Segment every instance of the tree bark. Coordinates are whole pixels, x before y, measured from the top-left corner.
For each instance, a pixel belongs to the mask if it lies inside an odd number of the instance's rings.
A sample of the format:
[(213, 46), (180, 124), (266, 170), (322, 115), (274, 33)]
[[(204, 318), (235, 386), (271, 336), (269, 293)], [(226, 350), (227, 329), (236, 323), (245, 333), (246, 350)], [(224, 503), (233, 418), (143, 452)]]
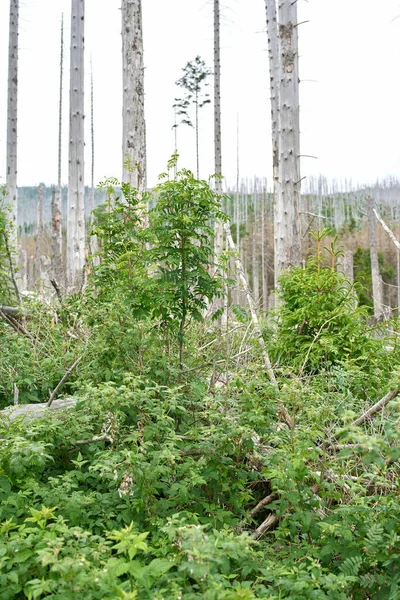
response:
[[(94, 134), (94, 99), (93, 76), (93, 70), (92, 59), (91, 62), (91, 179), (90, 202), (90, 224), (92, 229), (94, 222), (94, 216), (93, 212), (95, 209), (95, 198), (94, 175), (95, 156), (94, 149), (95, 151)], [(93, 256), (92, 260), (94, 266), (100, 265), (99, 256), (96, 256), (99, 250), (97, 235), (90, 235), (90, 251)]]
[(141, 0), (122, 0), (122, 47), (123, 69), (123, 140), (122, 144), (123, 156), (123, 181), (130, 184), (140, 192), (146, 189), (146, 137), (144, 103), (144, 71), (143, 48), (142, 15)]
[(372, 286), (374, 313), (375, 319), (379, 319), (384, 315), (382, 282), (379, 270), (378, 252), (377, 248), (376, 231), (376, 222), (374, 212), (374, 200), (372, 196), (368, 194), (367, 198), (368, 210), (368, 226), (369, 234), (370, 254), (371, 266)]
[(62, 233), (61, 210), (61, 168), (62, 162), (62, 116), (63, 94), (63, 70), (64, 48), (64, 18), (62, 14), (61, 25), (60, 56), (59, 104), (58, 135), (58, 168), (57, 187), (53, 189), (52, 196), (51, 210), (52, 214), (52, 263), (53, 276), (60, 286), (63, 282), (62, 255)]
[(18, 198), (17, 193), (17, 111), (18, 89), (18, 39), (19, 17), (19, 0), (10, 0), (9, 31), (8, 70), (8, 88), (7, 111), (7, 145), (6, 168), (6, 179), (7, 197), (6, 202), (10, 205), (11, 211), (11, 233), (10, 240), (13, 247), (13, 254), (15, 254), (17, 238), (17, 202)]
[(279, 186), (275, 206), (274, 232), (275, 244), (275, 286), (280, 276), (288, 268), (301, 265), (301, 240), (299, 206), (300, 186), (300, 179), (299, 102), (298, 57), (297, 12), (297, 3), (290, 0), (279, 0), (280, 75), (279, 98)]
[(37, 284), (41, 277), (41, 261), (43, 246), (43, 186), (44, 185), (40, 184), (38, 190), (37, 213), (37, 228), (36, 245), (35, 268), (35, 278)]
[(72, 290), (79, 290), (85, 264), (85, 200), (84, 177), (84, 34), (85, 0), (71, 0), (71, 45), (70, 78), (69, 162), (67, 224), (67, 285)]
[[(215, 190), (219, 197), (222, 195), (222, 182), (221, 178), (222, 172), (222, 159), (221, 136), (221, 103), (220, 80), (220, 5), (219, 0), (214, 0), (214, 142), (215, 164), (215, 174), (218, 176), (215, 181)], [(221, 255), (223, 247), (223, 227), (222, 223), (219, 219), (215, 225), (215, 253), (216, 257)]]

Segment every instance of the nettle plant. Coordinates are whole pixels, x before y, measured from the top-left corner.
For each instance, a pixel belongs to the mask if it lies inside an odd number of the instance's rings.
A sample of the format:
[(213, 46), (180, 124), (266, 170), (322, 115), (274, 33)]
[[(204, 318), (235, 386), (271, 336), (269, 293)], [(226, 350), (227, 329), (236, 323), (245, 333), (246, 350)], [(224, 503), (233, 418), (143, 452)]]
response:
[(207, 304), (223, 294), (223, 280), (222, 273), (214, 262), (213, 237), (213, 222), (217, 219), (226, 220), (226, 216), (221, 210), (217, 196), (206, 181), (196, 179), (190, 170), (181, 169), (172, 180), (169, 176), (170, 170), (176, 167), (177, 154), (168, 162), (168, 172), (160, 175), (160, 182), (152, 193), (141, 194), (127, 184), (121, 184), (123, 197), (118, 197), (115, 193), (116, 180), (112, 179), (105, 182), (109, 192), (109, 201), (97, 214), (97, 225), (94, 232), (99, 239), (101, 264), (94, 271), (92, 278), (95, 303), (121, 301), (125, 310), (128, 306), (131, 317), (137, 320), (148, 320), (151, 329), (158, 325), (157, 331), (162, 332), (166, 352), (170, 355), (172, 342), (177, 342), (179, 365), (182, 370), (184, 359), (185, 333), (192, 322), (202, 320)]

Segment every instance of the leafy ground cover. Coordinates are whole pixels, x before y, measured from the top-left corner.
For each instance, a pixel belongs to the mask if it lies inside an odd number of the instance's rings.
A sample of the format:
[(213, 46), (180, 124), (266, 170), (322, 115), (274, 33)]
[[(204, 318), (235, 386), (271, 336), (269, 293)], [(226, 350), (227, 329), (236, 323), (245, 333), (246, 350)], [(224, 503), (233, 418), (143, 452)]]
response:
[[(0, 599), (194, 599), (393, 600), (400, 598), (399, 403), (399, 356), (396, 321), (371, 329), (363, 308), (357, 307), (353, 290), (336, 269), (337, 248), (322, 249), (320, 234), (316, 238), (316, 254), (304, 269), (294, 269), (281, 279), (281, 301), (274, 317), (261, 323), (278, 384), (274, 385), (266, 374), (246, 309), (234, 307), (227, 324), (219, 325), (203, 317), (207, 308), (224, 290), (219, 265), (212, 267), (212, 219), (224, 217), (211, 189), (184, 170), (175, 182), (166, 178), (158, 189), (160, 201), (151, 209), (144, 229), (141, 202), (133, 190), (124, 189), (124, 203), (114, 198), (98, 215), (96, 232), (101, 246), (101, 266), (93, 268), (86, 292), (47, 307), (35, 301), (25, 302), (25, 335), (0, 322), (3, 356), (0, 368), (0, 398), (3, 407), (11, 403), (14, 383), (19, 389), (21, 402), (44, 401), (71, 364), (83, 357), (62, 390), (78, 400), (75, 408), (32, 419), (0, 418)], [(385, 396), (387, 403), (367, 416), (365, 411)]]

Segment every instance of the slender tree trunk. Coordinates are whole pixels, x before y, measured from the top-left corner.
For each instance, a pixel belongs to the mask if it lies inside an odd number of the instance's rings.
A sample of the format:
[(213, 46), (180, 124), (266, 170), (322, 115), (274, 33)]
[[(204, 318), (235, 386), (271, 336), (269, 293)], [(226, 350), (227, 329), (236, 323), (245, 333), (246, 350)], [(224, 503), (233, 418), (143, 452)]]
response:
[(264, 189), (261, 198), (261, 260), (262, 282), (262, 306), (264, 311), (266, 311), (268, 307), (268, 293), (267, 276), (265, 254), (265, 231), (266, 225), (265, 212), (266, 196), (266, 192)]
[(275, 209), (274, 237), (275, 241), (275, 286), (277, 284), (280, 274), (287, 269), (301, 264), (301, 240), (299, 206), (300, 187), (299, 109), (298, 51), (297, 32), (297, 3), (290, 0), (279, 0), (280, 76), (279, 105), (279, 178), (280, 184), (276, 200)]
[[(90, 202), (90, 225), (92, 229), (94, 223), (95, 197), (94, 175), (95, 157), (94, 117), (94, 98), (93, 75), (93, 71), (92, 58), (90, 62), (91, 66), (91, 179)], [(92, 260), (94, 266), (98, 266), (100, 263), (99, 256), (95, 256), (98, 252), (98, 240), (96, 235), (90, 235), (90, 251), (92, 255), (94, 255)]]
[[(220, 7), (219, 0), (214, 0), (214, 137), (215, 175), (222, 176), (222, 160), (221, 137), (221, 103), (220, 80)], [(223, 227), (220, 220), (215, 223), (215, 254), (217, 258), (221, 255), (223, 248)], [(215, 190), (219, 197), (222, 195), (222, 181), (218, 176), (215, 180)]]
[(199, 119), (198, 115), (199, 111), (198, 100), (198, 93), (196, 90), (195, 112), (195, 124), (196, 146), (196, 167), (197, 179), (199, 179), (199, 126), (198, 128), (199, 123)]
[(84, 32), (85, 0), (71, 0), (71, 49), (70, 72), (70, 108), (69, 139), (69, 162), (67, 224), (67, 282), (70, 289), (80, 289), (85, 263), (85, 200), (84, 177)]
[(63, 79), (64, 45), (64, 17), (62, 14), (61, 25), (60, 58), (59, 102), (58, 137), (58, 170), (57, 187), (52, 192), (52, 201), (51, 205), (52, 217), (52, 237), (53, 275), (59, 286), (62, 285), (64, 279), (62, 265), (62, 233), (61, 210), (61, 193), (62, 149), (62, 117), (63, 95)]
[(18, 200), (17, 191), (17, 111), (18, 89), (18, 39), (19, 17), (19, 0), (10, 0), (9, 29), (8, 73), (7, 125), (7, 145), (6, 168), (6, 179), (7, 197), (6, 202), (10, 205), (11, 211), (11, 231), (10, 240), (12, 243), (14, 257), (16, 252), (17, 232), (17, 204)]
[(374, 212), (374, 200), (372, 196), (368, 194), (367, 198), (368, 208), (368, 223), (369, 235), (370, 253), (371, 265), (372, 287), (374, 311), (374, 316), (377, 320), (381, 318), (384, 313), (382, 282), (379, 270), (378, 253), (376, 235), (376, 220)]
[(37, 230), (36, 243), (35, 266), (35, 278), (37, 282), (40, 279), (41, 275), (41, 261), (43, 245), (43, 187), (40, 183), (38, 190), (37, 213)]
[(253, 216), (252, 239), (252, 263), (253, 297), (257, 308), (259, 304), (259, 277), (258, 268), (259, 264), (257, 243), (258, 223), (257, 188), (255, 187), (253, 192), (254, 196), (253, 205)]
[(144, 69), (143, 46), (142, 15), (141, 0), (122, 0), (122, 48), (123, 70), (123, 140), (122, 144), (123, 156), (123, 181), (130, 184), (140, 192), (144, 191), (146, 187), (146, 137), (144, 103)]

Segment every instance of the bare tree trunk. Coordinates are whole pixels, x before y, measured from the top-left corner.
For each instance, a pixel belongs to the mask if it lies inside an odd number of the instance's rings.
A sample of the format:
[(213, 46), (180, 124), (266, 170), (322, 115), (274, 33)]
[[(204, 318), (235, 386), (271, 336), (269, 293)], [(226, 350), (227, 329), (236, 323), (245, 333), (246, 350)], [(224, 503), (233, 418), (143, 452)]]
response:
[(290, 0), (279, 0), (280, 77), (279, 104), (279, 178), (280, 184), (276, 200), (275, 211), (275, 286), (281, 273), (287, 269), (301, 264), (301, 237), (299, 216), (300, 176), (299, 158), (300, 154), (299, 141), (299, 98), (297, 20), (297, 3)]
[(383, 300), (382, 281), (380, 276), (379, 267), (377, 246), (376, 233), (376, 222), (374, 212), (374, 200), (372, 196), (368, 194), (367, 198), (368, 208), (368, 224), (369, 234), (370, 254), (371, 264), (372, 286), (373, 295), (374, 315), (375, 319), (379, 320), (384, 313)]
[(277, 17), (276, 0), (265, 0), (268, 43), (269, 61), (270, 88), (271, 110), (271, 125), (272, 139), (273, 161), (273, 173), (274, 187), (279, 184), (279, 101), (280, 79), (280, 46), (279, 41)]
[(40, 279), (41, 275), (41, 260), (43, 245), (43, 187), (40, 183), (38, 190), (37, 213), (37, 229), (36, 244), (35, 267), (35, 278), (37, 282)]
[(61, 211), (61, 175), (62, 153), (62, 116), (63, 94), (63, 69), (64, 47), (64, 17), (62, 13), (61, 24), (60, 57), (59, 103), (58, 138), (58, 170), (57, 187), (53, 189), (51, 206), (52, 216), (52, 266), (53, 276), (60, 286), (63, 282), (62, 255), (62, 234)]
[(19, 0), (10, 0), (9, 31), (8, 72), (7, 126), (7, 145), (6, 168), (6, 179), (7, 197), (6, 202), (11, 206), (11, 232), (10, 239), (14, 257), (16, 252), (17, 232), (17, 203), (18, 199), (17, 192), (17, 111), (18, 89), (18, 38), (19, 16)]
[(257, 189), (255, 185), (253, 195), (254, 193), (253, 206), (253, 216), (252, 239), (252, 263), (253, 297), (256, 305), (258, 308), (259, 300), (259, 282), (258, 263), (257, 232), (258, 219), (257, 200)]
[[(91, 61), (91, 179), (90, 202), (90, 224), (92, 228), (94, 221), (95, 199), (94, 174), (94, 152), (95, 148), (94, 141), (94, 99), (93, 76), (93, 71), (92, 58)], [(98, 252), (98, 240), (96, 235), (90, 235), (90, 251), (92, 255), (96, 255)], [(98, 256), (93, 256), (93, 262), (94, 266), (98, 266), (100, 263)]]
[(264, 189), (261, 198), (261, 261), (262, 283), (262, 307), (265, 312), (268, 308), (268, 293), (267, 276), (265, 254), (265, 229), (266, 225), (265, 212), (266, 196), (266, 192)]
[(146, 138), (144, 104), (144, 73), (143, 50), (142, 15), (141, 0), (122, 0), (122, 48), (123, 70), (123, 140), (122, 144), (123, 156), (123, 181), (130, 184), (141, 193), (146, 187)]
[(70, 289), (79, 289), (85, 264), (85, 204), (84, 173), (84, 32), (85, 0), (71, 0), (71, 45), (70, 80), (69, 169), (68, 186), (67, 229), (67, 283)]
[[(219, 0), (214, 0), (214, 142), (215, 164), (215, 174), (218, 176), (215, 181), (215, 189), (218, 196), (222, 196), (222, 181), (220, 178), (222, 174), (222, 161), (221, 138), (221, 104), (220, 81), (220, 7)], [(215, 224), (215, 255), (217, 258), (221, 255), (223, 248), (223, 228), (222, 223), (219, 219)]]

